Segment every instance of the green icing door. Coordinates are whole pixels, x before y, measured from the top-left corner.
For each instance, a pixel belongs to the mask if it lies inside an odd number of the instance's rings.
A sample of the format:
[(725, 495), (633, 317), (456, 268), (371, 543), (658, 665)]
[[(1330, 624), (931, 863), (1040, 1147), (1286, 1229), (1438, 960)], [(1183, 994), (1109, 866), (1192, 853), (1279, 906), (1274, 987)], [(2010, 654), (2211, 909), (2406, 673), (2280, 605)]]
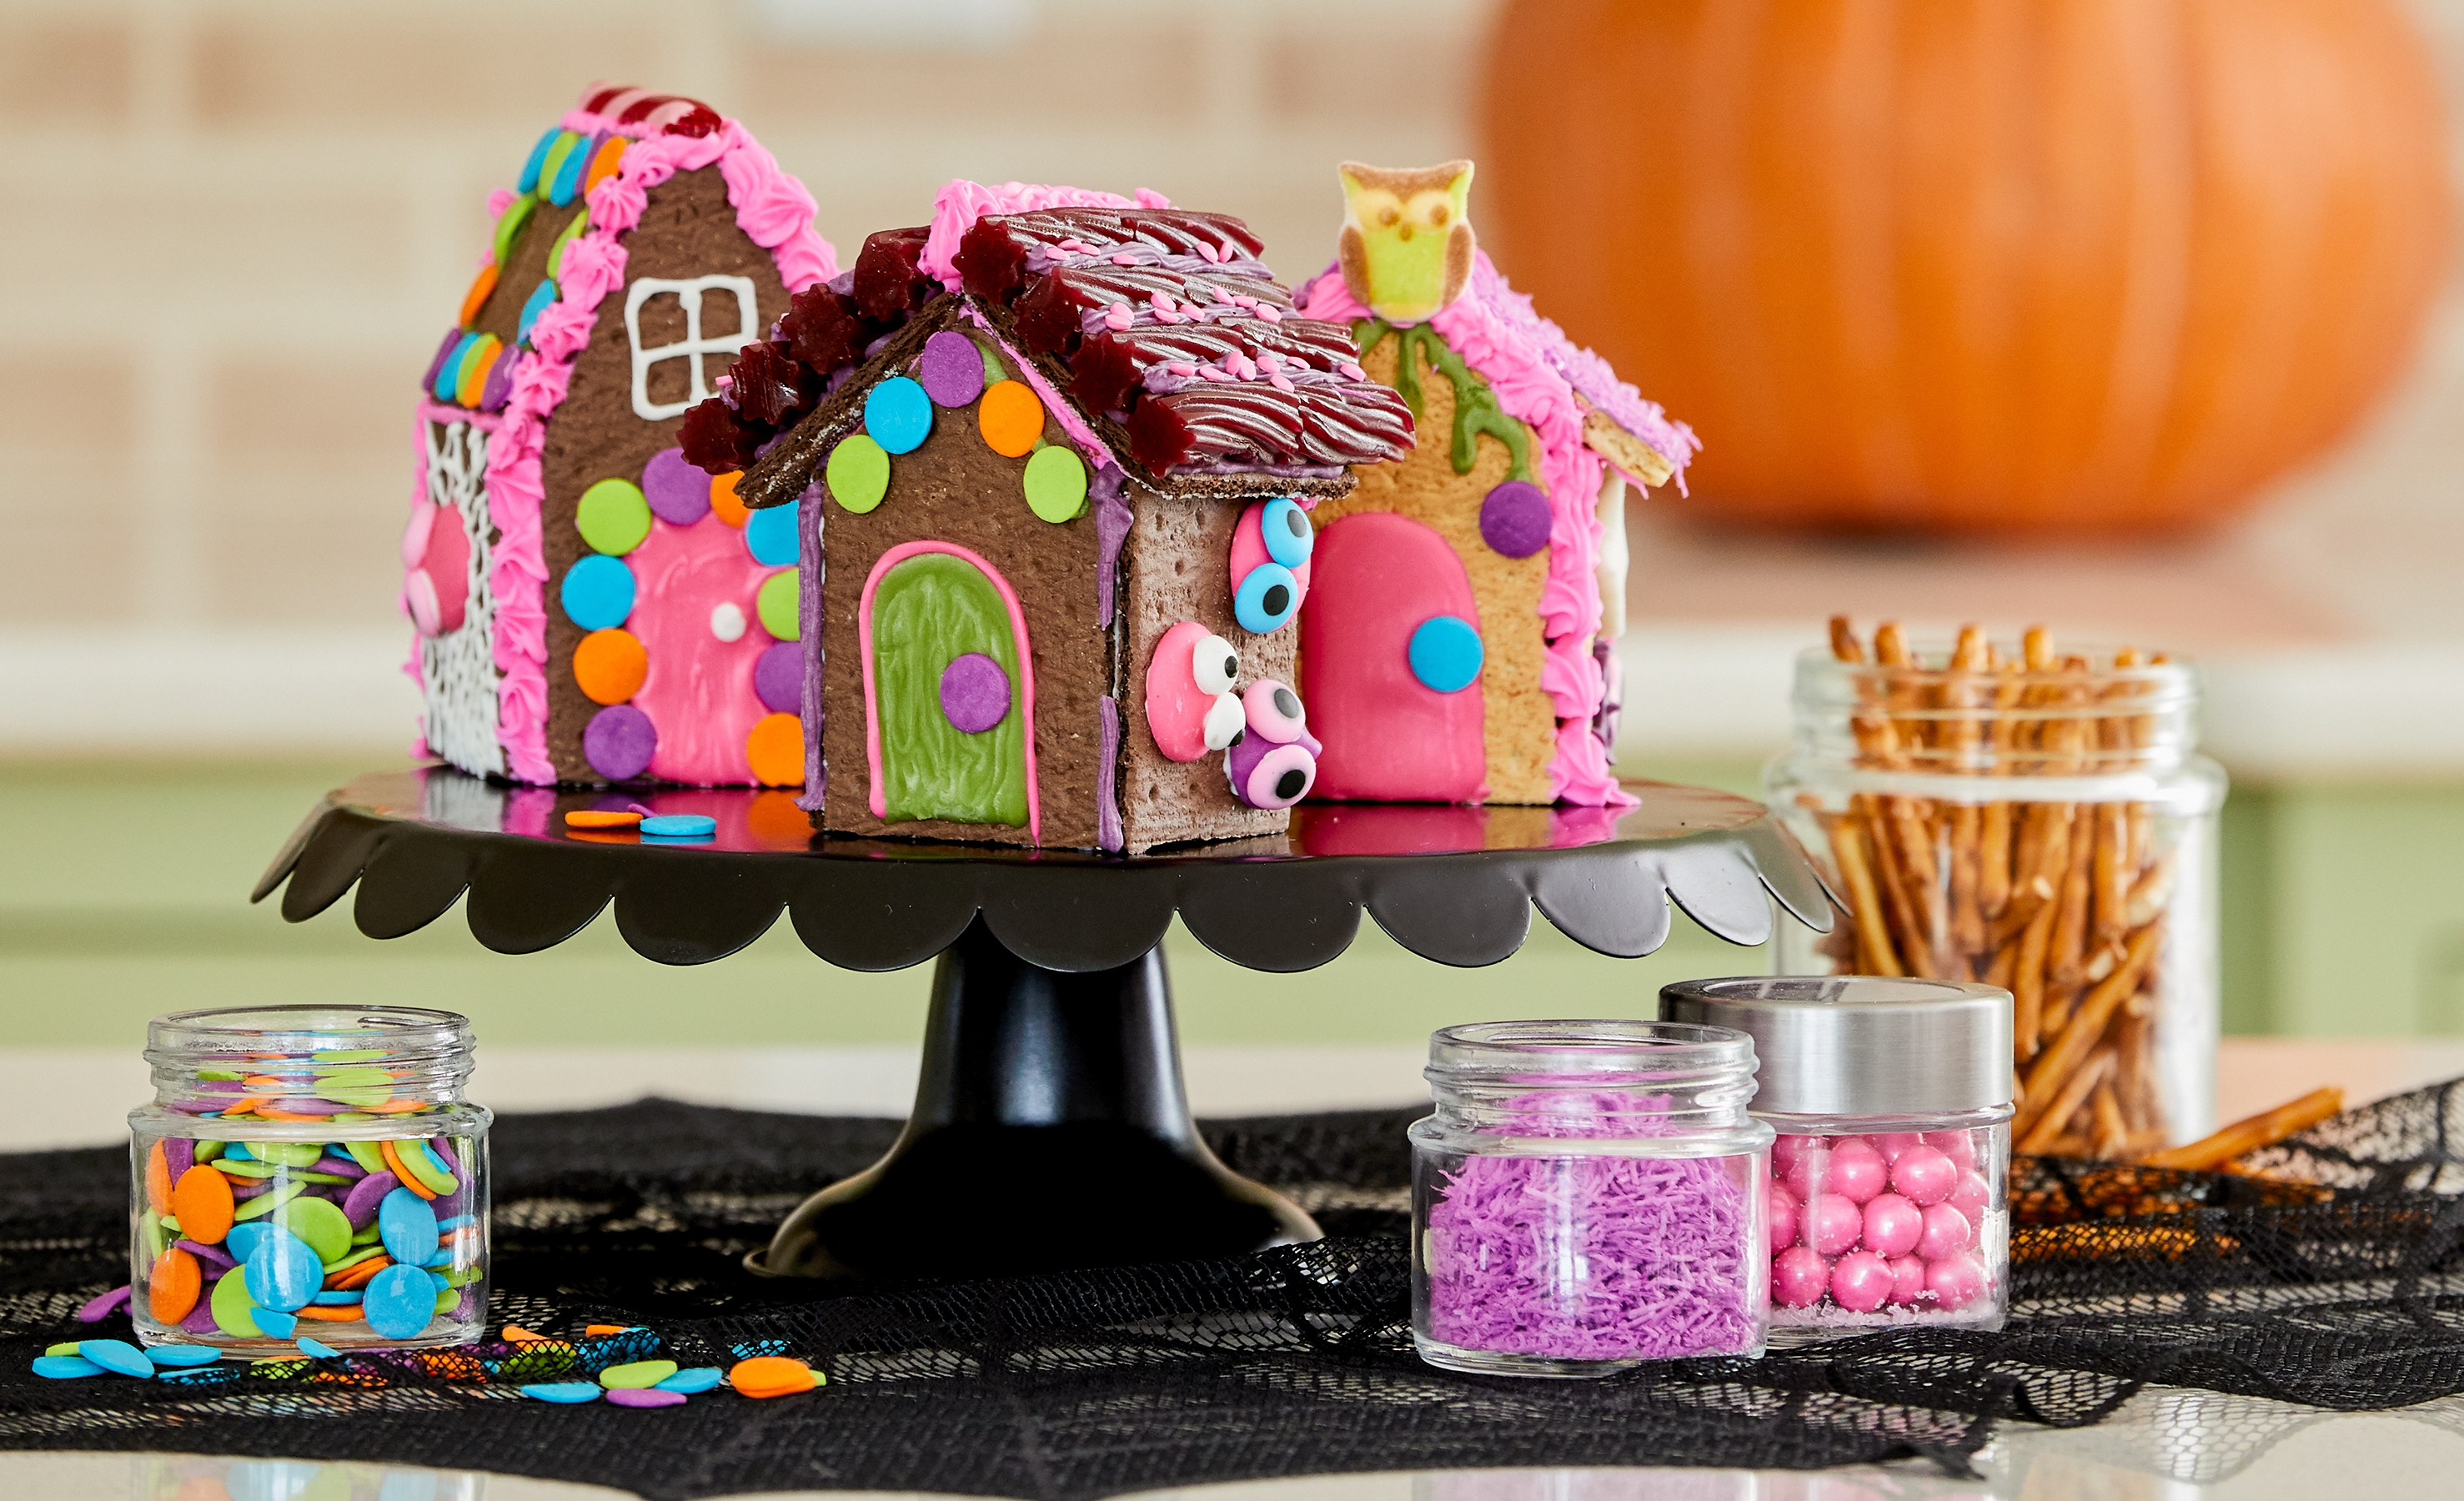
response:
[[(922, 552), (896, 563), (879, 577), (869, 611), (877, 753), (872, 768), (875, 815), (890, 823), (932, 819), (1013, 826), (1029, 824), (1023, 683), (1012, 622), (1003, 592), (977, 565), (947, 552)], [(972, 653), (990, 658), (1008, 682), (1008, 708), (992, 726), (972, 733), (959, 727), (945, 701), (944, 677), (956, 661)]]

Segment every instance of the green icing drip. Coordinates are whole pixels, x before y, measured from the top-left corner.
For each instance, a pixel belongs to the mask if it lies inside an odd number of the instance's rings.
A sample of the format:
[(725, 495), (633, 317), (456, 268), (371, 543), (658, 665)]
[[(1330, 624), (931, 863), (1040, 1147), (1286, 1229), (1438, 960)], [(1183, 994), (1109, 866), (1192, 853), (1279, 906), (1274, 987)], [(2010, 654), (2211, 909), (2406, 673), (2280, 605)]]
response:
[[(1020, 667), (1009, 614), (999, 590), (979, 569), (950, 553), (922, 553), (901, 562), (883, 576), (875, 591), (872, 611), (876, 704), (879, 720), (885, 817), (888, 822), (932, 819), (1023, 827), (1027, 822), (1023, 725), (1019, 699)], [(1000, 724), (970, 735), (952, 724), (941, 707), (939, 683), (948, 663), (967, 652), (982, 652), (1001, 666), (1013, 686), (1012, 705)]]
[(1502, 410), (1490, 386), (1454, 351), (1429, 322), (1398, 328), (1374, 317), (1355, 322), (1355, 338), (1364, 359), (1390, 332), (1398, 338), (1397, 386), (1417, 421), (1424, 408), (1418, 356), (1425, 356), (1431, 367), (1449, 378), (1455, 399), (1449, 459), (1457, 475), (1467, 474), (1477, 462), (1476, 436), (1485, 431), (1505, 445), (1511, 458), (1507, 478), (1537, 482), (1529, 462), (1529, 429)]

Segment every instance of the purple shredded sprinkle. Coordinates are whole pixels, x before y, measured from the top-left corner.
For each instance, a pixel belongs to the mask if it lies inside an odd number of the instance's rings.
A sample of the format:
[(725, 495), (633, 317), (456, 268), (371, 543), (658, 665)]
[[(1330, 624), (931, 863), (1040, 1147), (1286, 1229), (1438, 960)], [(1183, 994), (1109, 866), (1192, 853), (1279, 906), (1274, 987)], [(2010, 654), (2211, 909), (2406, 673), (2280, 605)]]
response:
[[(1573, 1359), (1666, 1358), (1748, 1352), (1757, 1344), (1752, 1300), (1759, 1276), (1747, 1240), (1751, 1222), (1738, 1159), (1544, 1156), (1472, 1156), (1446, 1180), (1428, 1214), (1428, 1335), (1460, 1348)], [(1551, 1092), (1513, 1102), (1539, 1114), (1508, 1117), (1497, 1134), (1526, 1137), (1628, 1137), (1660, 1134), (1636, 1125), (1632, 1096)]]

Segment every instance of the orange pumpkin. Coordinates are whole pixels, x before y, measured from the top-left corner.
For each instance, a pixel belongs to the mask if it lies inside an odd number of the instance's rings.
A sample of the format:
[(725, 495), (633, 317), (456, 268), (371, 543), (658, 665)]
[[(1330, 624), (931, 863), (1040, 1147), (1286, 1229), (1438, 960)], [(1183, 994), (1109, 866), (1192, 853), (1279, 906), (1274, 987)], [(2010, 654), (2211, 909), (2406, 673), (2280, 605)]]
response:
[(1482, 234), (1519, 287), (1705, 437), (1686, 506), (1707, 516), (1767, 523), (1976, 531), (2114, 531), (2200, 524), (2241, 509), (2263, 484), (2340, 437), (2404, 365), (2445, 271), (2451, 210), (2438, 90), (2422, 44), (2391, 0), (1515, 0), (1501, 19), (1489, 70)]

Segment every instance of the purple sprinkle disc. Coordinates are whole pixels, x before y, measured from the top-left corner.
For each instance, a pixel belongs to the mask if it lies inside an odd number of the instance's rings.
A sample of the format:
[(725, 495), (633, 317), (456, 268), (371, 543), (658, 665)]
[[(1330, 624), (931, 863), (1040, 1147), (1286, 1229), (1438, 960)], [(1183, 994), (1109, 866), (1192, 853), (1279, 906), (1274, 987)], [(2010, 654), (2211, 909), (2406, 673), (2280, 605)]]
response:
[(1490, 489), (1483, 504), (1479, 522), (1483, 539), (1491, 549), (1508, 558), (1526, 558), (1542, 550), (1548, 543), (1551, 520), (1548, 500), (1536, 485), (1522, 480), (1507, 480)]
[(797, 643), (778, 643), (766, 649), (757, 660), (754, 672), (754, 688), (764, 708), (774, 713), (799, 713), (804, 673), (801, 645)]
[(962, 407), (978, 399), (984, 386), (983, 361), (976, 343), (964, 334), (946, 330), (933, 335), (926, 342), (915, 371), (927, 394), (936, 404), (945, 408)]
[(602, 708), (586, 725), (583, 741), (585, 758), (592, 769), (611, 781), (627, 781), (644, 774), (657, 746), (657, 733), (648, 715), (628, 704)]
[(939, 686), (940, 703), (950, 722), (964, 733), (974, 734), (989, 730), (1001, 721), (1010, 707), (1011, 690), (1008, 678), (999, 664), (983, 653), (970, 652), (954, 659), (942, 673)]
[(711, 475), (686, 460), (680, 448), (670, 448), (653, 454), (646, 464), (642, 475), (642, 490), (646, 500), (656, 517), (677, 526), (690, 526), (709, 513)]
[(173, 1137), (165, 1138), (163, 1143), (169, 1179), (174, 1183), (195, 1164), (195, 1142), (191, 1138)]
[(78, 1321), (84, 1323), (99, 1322), (130, 1301), (132, 1289), (128, 1286), (123, 1286), (106, 1292), (89, 1301), (80, 1308), (76, 1315)]
[(342, 1205), (345, 1215), (355, 1229), (362, 1229), (375, 1221), (379, 1208), (386, 1195), (401, 1186), (398, 1177), (389, 1170), (369, 1175), (351, 1186)]
[(637, 1408), (653, 1408), (684, 1405), (688, 1399), (685, 1393), (650, 1387), (647, 1388), (620, 1388), (608, 1390), (604, 1396), (606, 1402), (615, 1405)]

